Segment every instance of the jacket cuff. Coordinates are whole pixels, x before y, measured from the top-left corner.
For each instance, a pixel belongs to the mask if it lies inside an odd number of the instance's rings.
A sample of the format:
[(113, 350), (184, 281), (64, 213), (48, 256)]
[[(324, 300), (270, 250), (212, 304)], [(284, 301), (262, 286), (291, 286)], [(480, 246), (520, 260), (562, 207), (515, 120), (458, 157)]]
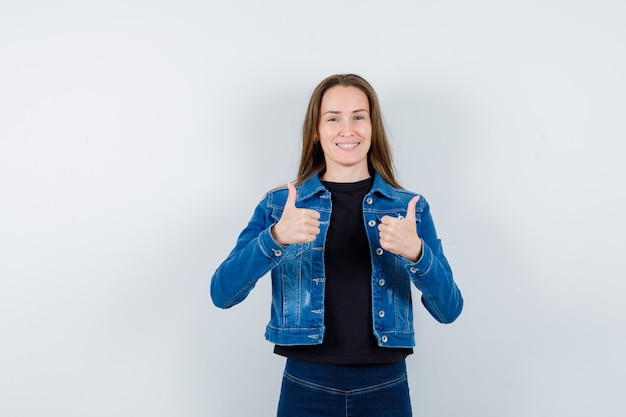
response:
[(433, 262), (433, 254), (431, 249), (422, 241), (422, 252), (420, 258), (415, 262), (407, 261), (406, 268), (407, 266), (408, 271), (412, 277), (418, 278), (422, 277), (427, 274), (430, 270)]
[(259, 245), (263, 253), (276, 264), (280, 263), (284, 251), (284, 247), (276, 242), (273, 237), (271, 233), (271, 226), (260, 233), (258, 239)]

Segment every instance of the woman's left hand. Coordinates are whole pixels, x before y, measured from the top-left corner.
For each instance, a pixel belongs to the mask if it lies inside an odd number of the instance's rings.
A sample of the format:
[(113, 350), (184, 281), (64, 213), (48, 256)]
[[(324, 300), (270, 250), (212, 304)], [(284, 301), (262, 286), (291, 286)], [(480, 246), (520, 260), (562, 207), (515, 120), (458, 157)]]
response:
[(416, 226), (415, 206), (420, 196), (415, 196), (408, 202), (406, 218), (398, 217), (384, 216), (381, 221), (378, 227), (380, 239), (379, 240), (380, 244), (383, 249), (404, 257), (415, 263), (420, 257), (422, 249), (422, 242), (417, 233)]

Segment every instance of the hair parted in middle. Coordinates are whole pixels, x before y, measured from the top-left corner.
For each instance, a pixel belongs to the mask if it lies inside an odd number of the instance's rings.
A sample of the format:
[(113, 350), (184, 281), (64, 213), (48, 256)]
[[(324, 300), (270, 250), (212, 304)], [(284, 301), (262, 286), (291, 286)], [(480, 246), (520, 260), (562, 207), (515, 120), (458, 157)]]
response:
[(367, 96), (369, 103), (372, 128), (371, 146), (368, 155), (368, 164), (391, 185), (401, 188), (395, 177), (394, 169), (391, 152), (383, 121), (377, 94), (371, 85), (363, 78), (354, 74), (336, 74), (328, 77), (318, 84), (311, 96), (303, 125), (302, 150), (296, 183), (301, 183), (316, 174), (321, 174), (325, 171), (326, 167), (323, 151), (319, 142), (318, 126), (319, 126), (321, 104), (324, 94), (331, 88), (337, 86), (358, 88)]

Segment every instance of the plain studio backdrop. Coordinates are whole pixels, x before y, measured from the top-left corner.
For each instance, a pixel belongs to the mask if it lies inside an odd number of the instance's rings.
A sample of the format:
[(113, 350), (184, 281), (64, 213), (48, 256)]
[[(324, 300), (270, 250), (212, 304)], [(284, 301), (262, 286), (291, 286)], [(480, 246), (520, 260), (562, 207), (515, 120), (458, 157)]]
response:
[(317, 83), (332, 73), (356, 72), (370, 81), (379, 94), (401, 184), (428, 197), (444, 247), (466, 301), (465, 311), (454, 325), (439, 325), (415, 302), (417, 347), (408, 361), (414, 416), (449, 417), (624, 416), (626, 411), (625, 207), (626, 97), (626, 4), (622, 0), (450, 1), (108, 1), (0, 1), (0, 415), (4, 417), (137, 416), (175, 417), (275, 415), (284, 361), (263, 338), (270, 302), (269, 278), (263, 278), (245, 302), (227, 311), (212, 306), (208, 282), (266, 191), (295, 178), (300, 149), (300, 129), (309, 96)]

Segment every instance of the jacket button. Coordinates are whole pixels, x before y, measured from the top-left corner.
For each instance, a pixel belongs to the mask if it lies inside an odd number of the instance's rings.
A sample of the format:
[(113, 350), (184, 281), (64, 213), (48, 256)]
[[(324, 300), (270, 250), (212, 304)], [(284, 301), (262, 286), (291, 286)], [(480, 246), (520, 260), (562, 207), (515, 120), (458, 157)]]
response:
[(380, 280), (379, 278), (378, 285), (380, 286), (384, 286), (385, 284), (385, 280), (381, 278)]
[(384, 251), (383, 250), (382, 248), (377, 248), (375, 252), (376, 254), (380, 256), (381, 255), (382, 255)]
[(388, 337), (385, 335), (384, 334), (381, 338), (381, 340), (384, 344), (385, 343), (388, 341)]
[(411, 273), (415, 273), (419, 272), (419, 269), (415, 267), (411, 267), (410, 270)]
[(368, 226), (373, 227), (376, 225), (376, 221), (374, 220), (369, 220), (368, 222)]
[(280, 257), (282, 255), (282, 251), (278, 249), (273, 249), (273, 252), (275, 256)]
[(385, 312), (382, 310), (380, 310), (378, 314), (379, 317), (382, 318), (385, 316)]
[(369, 205), (371, 205), (373, 202), (373, 198), (371, 197), (367, 197), (366, 199), (366, 203)]

